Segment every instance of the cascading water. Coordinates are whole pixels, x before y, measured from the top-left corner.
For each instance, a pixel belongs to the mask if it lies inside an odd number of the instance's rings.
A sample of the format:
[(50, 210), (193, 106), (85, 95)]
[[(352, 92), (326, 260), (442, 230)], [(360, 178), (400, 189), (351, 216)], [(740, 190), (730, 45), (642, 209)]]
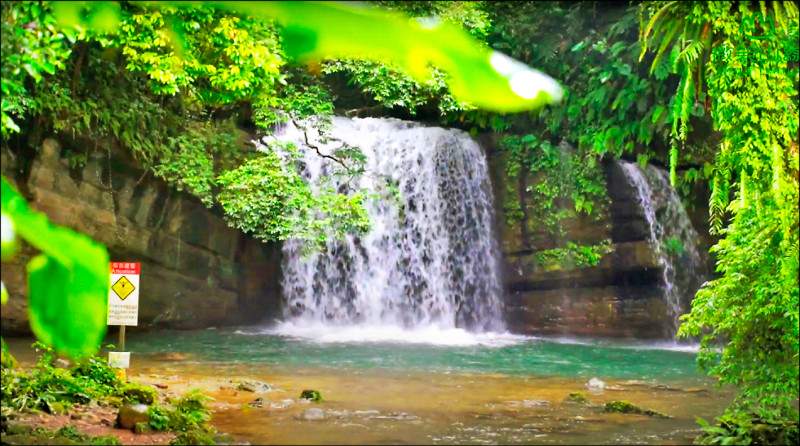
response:
[(697, 248), (698, 234), (692, 226), (678, 195), (669, 182), (668, 173), (649, 163), (643, 171), (638, 164), (620, 160), (621, 167), (630, 184), (636, 188), (640, 207), (649, 227), (649, 245), (663, 271), (663, 295), (668, 313), (664, 331), (667, 336), (674, 337), (680, 324), (679, 317), (687, 312), (694, 294), (706, 278), (707, 274), (706, 263)]
[[(329, 135), (333, 142), (313, 142), (313, 149), (306, 145), (305, 135), (293, 126), (283, 129), (279, 139), (294, 142), (302, 153), (303, 174), (313, 189), (330, 180), (337, 188), (347, 182), (349, 187), (373, 192), (381, 198), (366, 203), (372, 230), (359, 237), (349, 233), (344, 239), (328, 241), (323, 251), (305, 252), (301, 241), (288, 240), (283, 247), (283, 286), (285, 319), (295, 325), (344, 327), (350, 326), (391, 327), (404, 329), (453, 329), (457, 327), (477, 332), (503, 330), (501, 286), (498, 274), (497, 244), (492, 232), (492, 198), (486, 162), (480, 147), (463, 131), (430, 127), (394, 119), (352, 119), (336, 117)], [(359, 148), (365, 157), (364, 173), (355, 178), (337, 180), (329, 177), (333, 162), (319, 155), (329, 154), (343, 143)], [(400, 191), (399, 198), (389, 197), (378, 178), (386, 179)]]

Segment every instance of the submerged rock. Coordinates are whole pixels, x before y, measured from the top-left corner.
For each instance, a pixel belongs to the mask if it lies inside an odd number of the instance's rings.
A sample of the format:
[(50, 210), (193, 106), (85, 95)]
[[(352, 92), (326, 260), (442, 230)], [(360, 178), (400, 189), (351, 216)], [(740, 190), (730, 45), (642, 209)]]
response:
[(267, 392), (272, 390), (269, 384), (263, 382), (257, 381), (242, 381), (237, 385), (237, 390), (240, 390), (250, 392)]
[(258, 398), (246, 404), (252, 408), (262, 408), (264, 403), (264, 399), (262, 398)]
[(324, 420), (326, 417), (325, 412), (319, 408), (313, 407), (306, 410), (303, 415), (303, 419), (311, 421)]
[(566, 397), (564, 401), (568, 403), (578, 404), (583, 405), (587, 405), (591, 403), (583, 392), (572, 392)]
[(605, 404), (604, 409), (605, 412), (613, 412), (631, 414), (638, 414), (661, 418), (672, 418), (667, 415), (652, 409), (643, 409), (625, 400), (620, 400), (618, 401), (611, 401)]
[(120, 408), (117, 419), (117, 425), (124, 429), (133, 429), (138, 422), (149, 422), (150, 418), (148, 412), (149, 406), (142, 404), (126, 404)]
[(213, 440), (215, 444), (219, 445), (228, 444), (232, 444), (236, 441), (232, 435), (225, 433), (217, 433), (212, 436), (212, 440)]

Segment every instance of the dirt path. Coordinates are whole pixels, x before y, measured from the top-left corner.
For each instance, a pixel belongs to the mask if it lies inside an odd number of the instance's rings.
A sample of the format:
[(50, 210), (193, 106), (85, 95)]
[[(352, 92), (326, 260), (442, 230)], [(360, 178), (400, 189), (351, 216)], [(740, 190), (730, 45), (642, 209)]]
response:
[[(19, 414), (17, 418), (9, 421), (9, 425), (22, 424), (30, 425), (35, 428), (42, 427), (55, 431), (66, 425), (74, 425), (80, 433), (97, 436), (115, 435), (124, 445), (167, 445), (177, 434), (170, 432), (160, 432), (137, 434), (128, 429), (121, 429), (112, 427), (116, 418), (117, 408), (91, 407), (72, 409), (72, 415), (64, 414), (59, 415), (39, 414)], [(82, 416), (82, 419), (73, 419), (78, 416)]]

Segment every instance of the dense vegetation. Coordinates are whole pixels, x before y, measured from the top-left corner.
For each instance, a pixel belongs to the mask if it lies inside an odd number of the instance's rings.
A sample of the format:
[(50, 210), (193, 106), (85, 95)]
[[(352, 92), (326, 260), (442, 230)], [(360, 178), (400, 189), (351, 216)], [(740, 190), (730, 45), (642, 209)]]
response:
[[(547, 108), (511, 114), (477, 107), (458, 95), (444, 66), (409, 67), (392, 60), (343, 57), (305, 65), (290, 64), (293, 46), (285, 44), (287, 25), (211, 7), (149, 9), (122, 1), (117, 32), (104, 32), (101, 26), (79, 31), (58, 25), (49, 2), (3, 2), (2, 7), (2, 144), (19, 154), (36, 149), (44, 136), (56, 134), (70, 143), (69, 161), (77, 166), (87, 161), (88, 150), (124, 150), (152, 173), (211, 206), (221, 206), (231, 225), (272, 241), (296, 237), (323, 241), (331, 224), (335, 235), (369, 228), (362, 205), (368, 196), (331, 190), (321, 196), (312, 194), (289, 159), (255, 150), (246, 140), (269, 133), (278, 122), (295, 121), (301, 129), (325, 130), (328, 118), (336, 112), (424, 119), (478, 133), (499, 132), (506, 176), (511, 179), (528, 178), (525, 204), (510, 198), (503, 204), (506, 219), (532, 231), (545, 228), (557, 239), (566, 219), (603, 219), (608, 209), (601, 162), (622, 157), (670, 166), (672, 184), (686, 196), (695, 182), (705, 182), (712, 188), (710, 224), (721, 240), (714, 248), (718, 275), (699, 292), (679, 334), (704, 336), (698, 365), (742, 390), (717, 427), (710, 426), (704, 442), (798, 442), (796, 404), (798, 383), (798, 117), (798, 12), (795, 3), (715, 2), (619, 4), (550, 2), (377, 2), (376, 6), (420, 17), (436, 15), (508, 55), (555, 77), (566, 88), (562, 103)], [(542, 264), (594, 264), (607, 249), (608, 242), (585, 246), (563, 241), (538, 256)], [(339, 175), (357, 174), (359, 153), (353, 150), (336, 154), (342, 165)], [(758, 436), (754, 422), (773, 426), (778, 433)], [(107, 13), (99, 7), (92, 18)]]
[[(181, 434), (173, 444), (195, 444), (185, 441), (188, 437), (204, 439), (203, 444), (214, 444), (209, 437), (216, 431), (209, 425), (210, 413), (206, 403), (211, 399), (195, 389), (178, 398), (160, 400), (155, 390), (149, 386), (123, 380), (118, 373), (119, 369), (111, 368), (103, 358), (92, 356), (74, 365), (58, 358), (53, 349), (37, 341), (32, 347), (39, 353), (39, 361), (30, 370), (20, 370), (15, 360), (7, 350), (7, 346), (3, 342), (2, 380), (3, 384), (1, 414), (4, 432), (13, 413), (23, 411), (53, 414), (67, 413), (77, 404), (87, 405), (94, 404), (119, 407), (125, 404), (149, 404), (149, 427), (155, 431), (172, 431)], [(57, 435), (67, 437), (76, 444), (120, 444), (118, 439), (113, 436), (91, 438), (78, 433), (73, 426), (65, 426)], [(36, 432), (37, 436), (48, 436), (48, 432)]]

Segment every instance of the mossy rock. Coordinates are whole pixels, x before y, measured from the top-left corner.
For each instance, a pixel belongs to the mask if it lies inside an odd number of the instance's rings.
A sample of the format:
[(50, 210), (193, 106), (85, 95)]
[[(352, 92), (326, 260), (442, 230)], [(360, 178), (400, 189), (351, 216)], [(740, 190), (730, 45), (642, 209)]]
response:
[(30, 434), (33, 430), (33, 426), (25, 424), (9, 424), (6, 428), (6, 434), (11, 435), (19, 435)]
[(618, 401), (610, 401), (604, 405), (604, 412), (611, 412), (631, 414), (638, 414), (661, 418), (672, 418), (667, 415), (652, 409), (643, 409), (625, 400), (620, 400)]
[(321, 396), (320, 392), (315, 390), (303, 390), (301, 393), (300, 398), (302, 399), (306, 399), (310, 400), (314, 402), (320, 402), (324, 400)]
[(153, 388), (135, 383), (124, 384), (121, 391), (122, 397), (122, 401), (125, 403), (140, 404), (151, 405), (156, 401), (158, 394)]
[(632, 413), (635, 414), (642, 414), (644, 411), (639, 407), (625, 400), (620, 400), (618, 401), (611, 401), (606, 403), (604, 407), (604, 412)]
[(565, 402), (583, 405), (587, 405), (591, 403), (583, 392), (572, 392), (565, 398)]
[(97, 404), (102, 407), (106, 406), (110, 406), (119, 408), (123, 406), (123, 400), (121, 397), (111, 396), (107, 396), (102, 398), (98, 399)]

